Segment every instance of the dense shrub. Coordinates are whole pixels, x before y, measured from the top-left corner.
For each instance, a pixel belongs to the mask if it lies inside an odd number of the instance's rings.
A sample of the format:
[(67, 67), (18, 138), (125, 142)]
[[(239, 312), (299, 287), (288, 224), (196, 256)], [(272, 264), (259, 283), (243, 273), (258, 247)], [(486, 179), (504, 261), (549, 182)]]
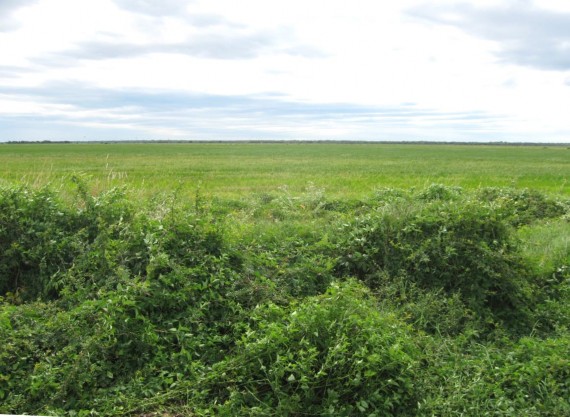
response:
[[(75, 415), (383, 415), (568, 415), (569, 256), (565, 238), (565, 203), (530, 192), (531, 202), (505, 189), (487, 197), (436, 184), (419, 191), (380, 189), (366, 202), (327, 202), (322, 190), (310, 185), (300, 198), (284, 189), (278, 195), (240, 202), (159, 200), (136, 205), (124, 189), (114, 188), (93, 196), (83, 181), (75, 179), (75, 193), (65, 199), (46, 188), (2, 187), (0, 196), (0, 413)], [(529, 239), (522, 252), (513, 237), (514, 224), (521, 239)], [(556, 254), (546, 244), (556, 236)], [(556, 224), (556, 233), (544, 233)]]
[(417, 199), (426, 201), (441, 200), (446, 201), (457, 200), (462, 196), (463, 190), (459, 187), (451, 187), (440, 184), (431, 184), (426, 188), (417, 194)]
[[(232, 333), (233, 324), (241, 322), (241, 306), (225, 295), (233, 289), (236, 273), (233, 267), (231, 254), (226, 253), (221, 231), (209, 218), (197, 216), (189, 210), (164, 218), (154, 219), (140, 210), (136, 212), (120, 190), (112, 190), (97, 196), (88, 196), (80, 187), (76, 211), (68, 209), (70, 222), (61, 226), (74, 250), (64, 262), (57, 255), (51, 260), (56, 271), (39, 276), (30, 269), (25, 288), (19, 275), (18, 295), (6, 292), (8, 302), (25, 304), (18, 307), (7, 305), (0, 310), (0, 336), (5, 348), (0, 356), (0, 412), (52, 412), (59, 414), (64, 410), (91, 410), (97, 399), (109, 398), (101, 406), (119, 410), (134, 406), (136, 400), (154, 395), (167, 386), (164, 381), (185, 376), (195, 365), (187, 358), (199, 358), (201, 364), (213, 363), (223, 357), (225, 351), (238, 337)], [(15, 239), (26, 242), (24, 254), (44, 252), (45, 240), (24, 240), (29, 234), (22, 228), (47, 223), (55, 230), (49, 237), (57, 237), (59, 231), (49, 215), (64, 206), (45, 191), (21, 191), (27, 202), (34, 202), (30, 212), (5, 209), (5, 217), (20, 223), (4, 223), (6, 231), (13, 232), (21, 224), (23, 237), (14, 232)], [(9, 283), (14, 281), (12, 252), (3, 251), (2, 277)], [(109, 394), (122, 386), (128, 395)], [(33, 302), (37, 296), (47, 302)], [(23, 198), (15, 191), (13, 199)]]
[(444, 340), (434, 339), (426, 350), (425, 360), (426, 366), (424, 375), (418, 377), (417, 385), (422, 397), (417, 415), (421, 416), (446, 415), (478, 415), (525, 416), (564, 416), (570, 414), (570, 341), (567, 335), (554, 339), (542, 339), (526, 337), (514, 343), (502, 340), (487, 345), (466, 343), (461, 338)]
[(390, 311), (405, 319), (408, 323), (412, 324), (415, 330), (421, 333), (425, 332), (432, 334), (454, 337), (464, 333), (477, 334), (485, 330), (487, 324), (481, 322), (476, 313), (467, 306), (466, 302), (458, 292), (450, 294), (441, 288), (426, 289), (421, 287), (415, 282), (404, 276), (389, 278), (380, 286), (375, 289), (375, 294), (379, 301), (380, 308), (384, 311)]
[(536, 282), (537, 288), (535, 296), (537, 300), (536, 307), (533, 312), (533, 317), (536, 323), (536, 328), (542, 332), (550, 333), (557, 330), (562, 333), (570, 329), (570, 297), (570, 267), (566, 265), (557, 267), (549, 274), (537, 277)]
[(0, 357), (0, 374), (4, 377), (0, 384), (0, 390), (5, 392), (2, 411), (13, 413), (31, 412), (36, 413), (54, 412), (61, 415), (61, 410), (72, 410), (91, 409), (94, 398), (102, 394), (112, 386), (124, 383), (139, 369), (143, 368), (156, 351), (156, 335), (145, 317), (135, 316), (133, 302), (123, 295), (114, 295), (113, 298), (85, 302), (76, 308), (69, 310), (61, 310), (52, 305), (29, 303), (6, 315), (10, 322), (10, 328), (0, 330), (5, 350)]
[(490, 188), (481, 188), (476, 195), (479, 199), (492, 205), (500, 216), (511, 224), (517, 227), (538, 220), (558, 217), (568, 212), (568, 202), (551, 198), (542, 193), (537, 190), (506, 188)]
[(338, 272), (342, 274), (356, 275), (375, 289), (385, 282), (401, 276), (414, 282), (424, 289), (442, 289), (450, 295), (458, 293), (469, 308), (482, 317), (489, 316), (507, 320), (520, 321), (526, 310), (526, 275), (525, 266), (512, 241), (510, 230), (494, 211), (475, 203), (423, 205), (406, 213), (382, 210), (376, 213), (361, 217), (343, 227), (340, 240), (337, 244), (339, 256)]
[[(278, 286), (281, 293), (281, 298), (305, 296), (319, 294), (325, 291), (332, 279), (335, 262), (327, 235), (322, 235), (318, 233), (305, 234), (297, 228), (291, 227), (280, 227), (278, 231), (265, 229), (263, 240), (258, 236), (255, 241), (242, 248), (244, 255), (244, 277), (248, 276), (253, 278), (257, 276), (269, 279)], [(266, 299), (260, 301), (265, 303)]]
[(334, 285), (323, 295), (311, 298), (284, 308), (273, 305), (259, 307), (253, 312), (252, 325), (238, 345), (235, 354), (215, 366), (210, 380), (212, 400), (220, 404), (215, 411), (221, 415), (324, 415), (337, 416), (364, 415), (368, 416), (413, 415), (415, 406), (413, 371), (418, 353), (414, 346), (408, 328), (391, 314), (381, 314), (367, 291), (354, 281), (339, 285)]
[[(84, 183), (78, 181), (77, 199), (74, 207), (69, 207), (47, 188), (36, 190), (25, 188), (0, 188), (0, 295), (10, 294), (23, 302), (39, 298), (45, 300), (57, 299), (68, 286), (82, 287), (86, 285), (107, 285), (113, 269), (120, 266), (136, 274), (144, 268), (144, 226), (135, 220), (136, 214), (133, 206), (125, 197), (123, 190), (115, 188), (94, 197), (86, 191)], [(80, 282), (70, 282), (69, 271), (81, 270)]]
[(38, 297), (52, 298), (56, 295), (48, 283), (53, 275), (70, 266), (74, 257), (81, 251), (72, 235), (80, 228), (78, 215), (65, 207), (48, 188), (35, 191), (22, 187), (1, 187), (0, 192), (0, 296), (10, 293), (19, 299), (28, 300)]

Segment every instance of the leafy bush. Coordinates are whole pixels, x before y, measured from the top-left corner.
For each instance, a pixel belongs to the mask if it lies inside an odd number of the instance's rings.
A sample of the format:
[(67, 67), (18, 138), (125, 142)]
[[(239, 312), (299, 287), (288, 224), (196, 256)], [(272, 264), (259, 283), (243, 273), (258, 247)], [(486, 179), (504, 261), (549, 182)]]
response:
[(24, 188), (4, 188), (0, 190), (0, 295), (17, 294), (18, 300), (29, 301), (38, 298), (49, 300), (57, 299), (69, 284), (69, 270), (81, 269), (83, 265), (89, 265), (90, 272), (82, 276), (80, 283), (74, 283), (78, 288), (89, 282), (106, 285), (111, 269), (119, 264), (138, 274), (145, 263), (141, 258), (144, 247), (139, 223), (135, 220), (134, 206), (127, 201), (123, 190), (115, 188), (93, 197), (85, 190), (85, 184), (78, 182), (78, 199), (75, 210), (67, 206), (52, 192), (46, 188), (35, 190)]
[(343, 227), (337, 247), (339, 256), (338, 270), (340, 274), (356, 275), (372, 287), (377, 288), (395, 277), (402, 276), (416, 283), (423, 289), (442, 289), (449, 294), (459, 293), (464, 303), (481, 317), (492, 317), (515, 322), (520, 321), (526, 312), (526, 276), (525, 265), (515, 248), (509, 228), (499, 217), (497, 213), (478, 204), (461, 202), (462, 204), (443, 204), (425, 205), (408, 213), (394, 213), (385, 210), (359, 218)]
[(570, 341), (567, 336), (544, 340), (526, 337), (514, 343), (502, 340), (487, 345), (467, 343), (461, 338), (444, 340), (435, 339), (428, 345), (424, 358), (426, 366), (422, 377), (418, 375), (417, 385), (422, 397), (417, 416), (450, 415), (555, 416), (569, 415), (570, 409), (570, 360)]
[[(93, 196), (83, 181), (76, 179), (76, 194), (65, 200), (47, 188), (2, 187), (0, 195), (0, 413), (76, 415), (444, 415), (568, 415), (569, 277), (565, 216), (551, 222), (537, 219), (558, 215), (566, 203), (536, 195), (525, 209), (522, 202), (510, 208), (512, 190), (497, 191), (498, 197), (484, 199), (458, 189), (436, 185), (417, 191), (381, 189), (366, 202), (327, 201), (322, 190), (309, 186), (301, 198), (284, 190), (280, 195), (258, 197), (249, 208), (247, 201), (204, 201), (198, 194), (194, 205), (176, 199), (135, 204), (124, 189), (114, 188)], [(526, 223), (515, 231), (525, 242), (520, 251), (511, 226)]]
[(415, 282), (404, 276), (386, 278), (384, 283), (375, 290), (375, 295), (379, 300), (380, 308), (384, 311), (393, 312), (411, 324), (415, 330), (421, 333), (425, 332), (432, 334), (454, 337), (466, 333), (479, 333), (484, 330), (484, 325), (479, 321), (475, 312), (468, 307), (458, 292), (450, 294), (441, 288), (431, 289), (422, 288)]
[(248, 330), (231, 357), (214, 366), (209, 380), (212, 403), (221, 403), (215, 410), (221, 415), (353, 415), (379, 416), (392, 415), (413, 415), (415, 404), (413, 374), (417, 353), (406, 326), (390, 314), (380, 314), (367, 290), (353, 281), (342, 284), (335, 284), (323, 295), (306, 299), (287, 308), (270, 305), (255, 309), (252, 316), (253, 326)]
[[(39, 278), (31, 269), (24, 282), (35, 292), (18, 287), (21, 295), (6, 293), (8, 302), (26, 302), (18, 307), (7, 305), (0, 310), (0, 335), (5, 348), (0, 358), (0, 400), (5, 399), (3, 410), (11, 412), (54, 412), (59, 415), (63, 410), (92, 410), (95, 400), (109, 397), (100, 406), (120, 410), (134, 405), (133, 395), (140, 399), (155, 395), (174, 374), (181, 377), (194, 368), (193, 362), (184, 363), (188, 357), (200, 358), (200, 363), (213, 363), (221, 358), (226, 348), (234, 344), (233, 324), (241, 322), (241, 307), (226, 295), (232, 289), (235, 278), (231, 254), (226, 254), (221, 232), (211, 220), (188, 212), (160, 219), (152, 219), (143, 212), (136, 212), (120, 190), (115, 189), (97, 196), (91, 196), (79, 185), (79, 203), (74, 211), (68, 208), (70, 223), (60, 225), (74, 251), (64, 252), (70, 256), (66, 262), (54, 256), (54, 273), (47, 272)], [(5, 209), (5, 217), (18, 223), (4, 223), (6, 232), (19, 231), (18, 225), (48, 225), (55, 230), (50, 237), (57, 237), (59, 224), (52, 221), (50, 215), (65, 207), (45, 191), (36, 191), (13, 192), (12, 199), (31, 212)], [(26, 243), (25, 254), (48, 252), (42, 239), (33, 240), (15, 236)], [(4, 252), (1, 265), (6, 278), (13, 278), (11, 252)], [(129, 394), (120, 396), (107, 394), (120, 387)], [(136, 375), (146, 375), (145, 388), (141, 393), (140, 380)], [(36, 296), (49, 303), (32, 302)], [(29, 204), (25, 207), (18, 199)]]
[(535, 321), (535, 327), (542, 332), (550, 333), (556, 330), (563, 334), (570, 329), (570, 297), (570, 266), (564, 265), (555, 268), (550, 274), (539, 277), (536, 281), (538, 288), (536, 291), (536, 307), (533, 312), (533, 317)]
[(478, 193), (478, 198), (492, 205), (500, 216), (514, 226), (519, 226), (531, 223), (537, 220), (559, 217), (568, 212), (568, 202), (547, 197), (546, 195), (536, 190), (524, 189), (502, 188), (482, 188)]
[(459, 199), (462, 194), (463, 190), (459, 187), (451, 187), (440, 184), (432, 184), (425, 189), (419, 192), (417, 199), (428, 201), (437, 200), (450, 201)]
[(30, 300), (39, 297), (53, 298), (56, 294), (50, 290), (49, 281), (52, 275), (70, 266), (80, 249), (72, 237), (79, 226), (78, 216), (60, 203), (49, 189), (45, 188), (35, 191), (22, 187), (1, 187), (0, 192), (0, 296), (9, 293), (21, 300)]

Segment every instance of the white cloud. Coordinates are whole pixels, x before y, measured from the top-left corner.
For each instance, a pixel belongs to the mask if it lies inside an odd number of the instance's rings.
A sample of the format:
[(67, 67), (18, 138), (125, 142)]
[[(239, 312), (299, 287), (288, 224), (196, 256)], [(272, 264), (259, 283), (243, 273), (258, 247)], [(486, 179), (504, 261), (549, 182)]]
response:
[[(569, 78), (563, 50), (557, 55), (551, 39), (564, 47), (568, 9), (567, 2), (489, 0), (457, 4), (452, 1), (414, 1), (393, 2), (328, 0), (302, 1), (221, 0), (214, 2), (202, 0), (168, 2), (108, 0), (81, 2), (74, 0), (38, 0), (21, 7), (15, 2), (0, 4), (15, 23), (0, 35), (0, 118), (10, 125), (10, 135), (18, 131), (18, 123), (34, 123), (24, 115), (39, 114), (50, 121), (49, 126), (73, 122), (77, 128), (69, 131), (76, 135), (82, 125), (90, 136), (109, 136), (115, 128), (119, 139), (146, 132), (151, 137), (174, 136), (237, 137), (389, 139), (524, 140), (570, 140), (570, 127), (566, 124), (565, 109), (570, 108)], [(193, 108), (197, 103), (177, 101), (180, 96), (219, 97), (216, 106)], [(100, 95), (96, 110), (83, 108), (70, 86), (75, 86), (78, 94)], [(139, 92), (143, 107), (130, 99), (126, 108), (116, 107), (117, 96), (125, 92)], [(279, 112), (263, 112), (245, 99), (265, 96), (264, 104), (278, 108)], [(332, 106), (352, 109), (350, 116), (329, 113)], [(237, 119), (230, 112), (239, 105), (246, 106)], [(552, 53), (525, 56), (525, 52), (545, 50)], [(390, 119), (382, 109), (392, 109), (397, 116)], [(163, 103), (169, 96), (174, 105), (165, 109)], [(146, 116), (152, 121), (146, 124), (140, 121)], [(22, 132), (39, 131), (26, 127)], [(529, 27), (533, 36), (524, 35)], [(504, 28), (489, 25), (504, 23)]]

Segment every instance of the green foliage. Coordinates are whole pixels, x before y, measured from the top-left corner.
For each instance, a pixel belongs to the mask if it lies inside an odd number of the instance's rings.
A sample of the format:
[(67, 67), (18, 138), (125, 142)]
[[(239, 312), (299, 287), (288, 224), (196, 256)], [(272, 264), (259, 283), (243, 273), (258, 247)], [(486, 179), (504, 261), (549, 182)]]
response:
[(111, 187), (97, 194), (89, 183), (77, 176), (72, 194), (22, 186), (0, 188), (0, 413), (70, 415), (379, 415), (568, 415), (570, 284), (566, 201), (527, 191), (516, 193), (511, 189), (473, 192), (437, 184), (419, 190), (378, 189), (366, 200), (329, 200), (321, 189), (309, 183), (300, 195), (285, 189), (240, 200), (209, 199), (196, 192), (193, 201), (176, 194), (147, 200), (134, 199), (127, 188)]
[(536, 307), (534, 311), (535, 327), (542, 332), (548, 334), (554, 330), (564, 334), (570, 329), (570, 297), (570, 267), (565, 264), (554, 269), (551, 273), (538, 276), (536, 280), (536, 284), (538, 288), (536, 291)]
[(563, 219), (551, 220), (540, 222), (520, 228), (518, 232), (523, 244), (523, 255), (529, 261), (533, 271), (533, 278), (535, 305), (533, 312), (534, 327), (541, 335), (547, 335), (555, 329), (562, 331), (570, 328), (570, 282), (570, 225), (567, 220)]
[(68, 268), (80, 250), (72, 236), (80, 227), (79, 216), (58, 202), (53, 192), (46, 188), (35, 191), (22, 187), (1, 187), (0, 192), (0, 296), (9, 294), (16, 299), (29, 300), (39, 297), (52, 298), (56, 295), (50, 285), (50, 278), (64, 268)]
[(459, 187), (449, 187), (442, 184), (432, 184), (418, 194), (418, 199), (428, 201), (439, 200), (448, 201), (455, 200), (459, 199), (461, 195), (463, 190)]
[(339, 256), (339, 273), (356, 275), (375, 289), (396, 277), (402, 276), (418, 285), (422, 289), (441, 289), (450, 295), (459, 294), (463, 302), (480, 317), (515, 322), (524, 321), (527, 307), (526, 293), (527, 289), (525, 265), (515, 248), (509, 229), (496, 212), (482, 205), (463, 200), (460, 204), (437, 203), (409, 208), (407, 212), (383, 210), (359, 218), (343, 226), (340, 239), (337, 244)]
[(568, 415), (570, 411), (570, 363), (569, 358), (570, 352), (568, 335), (554, 339), (539, 339), (527, 337), (515, 342), (504, 342), (486, 345), (461, 342), (461, 339), (451, 340), (434, 339), (427, 345), (425, 359), (425, 373), (417, 379), (422, 398), (417, 415), (422, 416), (445, 415), (556, 416)]
[[(280, 294), (281, 300), (290, 297), (300, 297), (322, 293), (326, 289), (333, 278), (333, 273), (335, 262), (331, 244), (325, 231), (321, 234), (322, 229), (315, 224), (312, 229), (307, 230), (306, 226), (291, 222), (284, 224), (257, 226), (253, 232), (254, 236), (243, 236), (243, 240), (248, 243), (239, 248), (243, 256), (243, 271), (242, 276), (248, 280), (243, 283), (250, 286), (255, 281), (268, 279), (277, 286), (275, 295)], [(259, 299), (255, 304), (265, 302), (269, 299), (280, 302), (269, 294), (269, 298)]]
[[(225, 253), (221, 231), (207, 218), (200, 218), (190, 212), (185, 216), (170, 216), (161, 220), (153, 220), (143, 212), (136, 212), (121, 192), (113, 190), (95, 197), (87, 194), (80, 182), (78, 210), (73, 212), (75, 221), (67, 237), (78, 250), (70, 261), (57, 263), (57, 271), (38, 283), (36, 292), (47, 304), (9, 293), (6, 298), (23, 306), (1, 309), (1, 336), (7, 345), (0, 360), (0, 388), (7, 412), (59, 412), (63, 410), (97, 410), (96, 403), (115, 412), (136, 406), (137, 399), (155, 395), (174, 374), (180, 379), (196, 365), (186, 362), (186, 358), (199, 357), (202, 364), (220, 360), (226, 347), (234, 343), (231, 332), (234, 322), (239, 322), (240, 306), (224, 295), (232, 289), (235, 273), (231, 266), (231, 256)], [(44, 206), (36, 207), (35, 217), (45, 218)], [(54, 290), (54, 296), (44, 296), (45, 287)], [(127, 395), (112, 394), (118, 389)], [(34, 247), (30, 250), (41, 251), (43, 246)], [(35, 198), (35, 191), (25, 192)], [(8, 268), (5, 277), (10, 278)]]
[(210, 380), (213, 402), (221, 404), (215, 410), (221, 415), (324, 415), (337, 416), (364, 415), (368, 416), (413, 415), (416, 403), (413, 376), (417, 353), (407, 327), (390, 314), (381, 314), (367, 291), (354, 281), (331, 286), (326, 293), (283, 308), (273, 305), (256, 308), (253, 312), (253, 324), (238, 345), (235, 354), (214, 366)]
[(481, 188), (477, 194), (478, 198), (492, 205), (497, 213), (511, 224), (518, 227), (542, 219), (556, 218), (561, 216), (569, 211), (568, 201), (563, 201), (551, 198), (542, 193), (537, 190), (505, 188)]
[(469, 308), (466, 302), (459, 292), (449, 294), (443, 289), (430, 289), (422, 288), (415, 282), (404, 276), (387, 279), (376, 289), (375, 293), (378, 299), (382, 310), (393, 312), (408, 322), (419, 332), (454, 337), (466, 333), (476, 335), (485, 332), (488, 324), (482, 321), (473, 310)]

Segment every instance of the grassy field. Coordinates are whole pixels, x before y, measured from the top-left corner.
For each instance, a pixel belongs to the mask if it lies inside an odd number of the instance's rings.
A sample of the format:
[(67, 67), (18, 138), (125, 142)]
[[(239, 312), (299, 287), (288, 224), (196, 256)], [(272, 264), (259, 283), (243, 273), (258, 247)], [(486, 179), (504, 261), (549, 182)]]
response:
[(480, 416), (570, 416), (570, 188), (570, 151), (566, 147), (366, 144), (66, 144), (0, 145), (0, 414), (92, 416)]
[(570, 194), (570, 149), (562, 146), (517, 146), (382, 144), (288, 144), (284, 143), (264, 144), (241, 143), (137, 144), (5, 144), (0, 146), (0, 180), (7, 182), (23, 182), (34, 185), (42, 185), (48, 182), (57, 183), (73, 174), (82, 173), (90, 177), (95, 187), (105, 189), (110, 185), (128, 184), (149, 194), (181, 187), (186, 193), (194, 193), (198, 185), (206, 193), (224, 198), (232, 198), (253, 193), (270, 192), (286, 185), (292, 193), (301, 192), (309, 183), (326, 190), (327, 195), (336, 198), (359, 198), (381, 187), (423, 187), (435, 183), (472, 189), (484, 186), (495, 186), (539, 189), (545, 192), (566, 195)]

